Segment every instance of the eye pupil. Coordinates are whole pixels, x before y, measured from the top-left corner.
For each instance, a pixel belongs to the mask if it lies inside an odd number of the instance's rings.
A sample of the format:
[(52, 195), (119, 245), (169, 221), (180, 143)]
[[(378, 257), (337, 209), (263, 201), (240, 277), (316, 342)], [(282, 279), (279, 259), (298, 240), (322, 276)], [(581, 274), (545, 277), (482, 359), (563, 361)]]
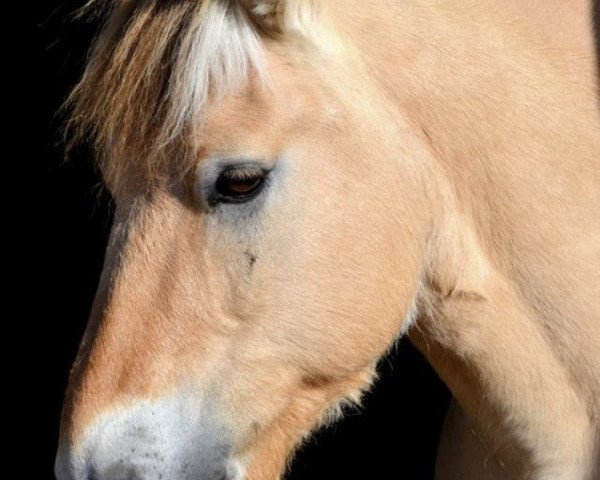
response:
[(255, 167), (249, 167), (232, 167), (225, 170), (218, 177), (215, 187), (217, 193), (219, 197), (219, 201), (226, 202), (244, 202), (250, 200), (260, 193), (265, 180), (266, 174), (261, 168)]
[(259, 177), (255, 179), (239, 180), (233, 180), (227, 183), (224, 183), (223, 186), (229, 193), (234, 194), (245, 194), (254, 189), (260, 184), (261, 180)]

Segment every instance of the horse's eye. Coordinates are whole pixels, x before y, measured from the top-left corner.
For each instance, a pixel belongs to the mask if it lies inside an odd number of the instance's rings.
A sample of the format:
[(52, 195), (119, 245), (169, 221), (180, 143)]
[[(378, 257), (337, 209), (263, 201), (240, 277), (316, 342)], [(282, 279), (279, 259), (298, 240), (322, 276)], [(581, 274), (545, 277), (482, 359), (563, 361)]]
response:
[(257, 196), (263, 188), (266, 178), (268, 172), (257, 166), (230, 166), (222, 171), (216, 181), (215, 187), (216, 195), (215, 201), (225, 203), (241, 203), (249, 201)]

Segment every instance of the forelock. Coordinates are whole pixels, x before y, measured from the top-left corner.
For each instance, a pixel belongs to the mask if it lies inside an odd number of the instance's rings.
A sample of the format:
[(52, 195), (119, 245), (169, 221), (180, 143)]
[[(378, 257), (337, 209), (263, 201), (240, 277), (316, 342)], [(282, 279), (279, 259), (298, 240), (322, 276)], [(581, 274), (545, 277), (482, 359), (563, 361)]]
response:
[[(193, 134), (208, 104), (227, 94), (242, 89), (252, 73), (262, 78), (263, 65), (261, 44), (257, 30), (243, 7), (233, 0), (127, 0), (114, 6), (92, 49), (89, 62), (82, 79), (69, 98), (71, 142), (89, 139), (107, 176), (117, 181), (130, 161), (140, 163), (151, 174), (158, 171), (163, 160), (176, 154), (183, 163), (194, 156)], [(102, 8), (98, 2), (93, 2), (92, 8)]]

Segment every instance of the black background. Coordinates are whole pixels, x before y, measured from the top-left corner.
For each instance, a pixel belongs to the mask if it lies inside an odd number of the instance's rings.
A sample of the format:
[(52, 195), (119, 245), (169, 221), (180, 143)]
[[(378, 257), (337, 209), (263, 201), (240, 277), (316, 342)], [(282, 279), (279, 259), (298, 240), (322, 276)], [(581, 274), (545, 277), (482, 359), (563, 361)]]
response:
[[(48, 1), (27, 4), (25, 15), (29, 20), (25, 32), (33, 40), (33, 51), (21, 56), (27, 73), (26, 99), (33, 109), (22, 122), (16, 121), (15, 125), (26, 138), (19, 137), (19, 160), (27, 165), (26, 179), (27, 190), (19, 189), (24, 210), (20, 216), (19, 230), (33, 243), (24, 257), (21, 283), (27, 292), (27, 300), (19, 300), (19, 311), (29, 339), (23, 351), (40, 357), (25, 371), (35, 404), (27, 415), (32, 430), (27, 443), (35, 442), (40, 452), (28, 448), (30, 464), (28, 478), (52, 479), (53, 459), (57, 443), (60, 408), (69, 369), (86, 322), (101, 269), (106, 241), (111, 221), (111, 205), (85, 149), (74, 152), (66, 163), (60, 134), (61, 120), (57, 113), (67, 93), (81, 73), (86, 51), (98, 24), (92, 22), (74, 21), (71, 14), (83, 1)], [(354, 478), (398, 478), (414, 480), (431, 479), (439, 430), (449, 399), (449, 393), (423, 359), (408, 342), (402, 341), (380, 363), (380, 379), (365, 399), (363, 408), (349, 412), (343, 421), (318, 433), (296, 458), (288, 476), (291, 480)]]

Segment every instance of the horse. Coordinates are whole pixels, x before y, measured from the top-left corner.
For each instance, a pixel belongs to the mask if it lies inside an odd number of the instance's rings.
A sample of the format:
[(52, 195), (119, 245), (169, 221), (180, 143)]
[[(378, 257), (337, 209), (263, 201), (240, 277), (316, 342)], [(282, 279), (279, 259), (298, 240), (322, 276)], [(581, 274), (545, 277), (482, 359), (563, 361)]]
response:
[(55, 471), (58, 480), (190, 479), (273, 480), (281, 477), (298, 444), (323, 423), (336, 420), (346, 403), (357, 402), (374, 380), (376, 362), (399, 337), (407, 335), (450, 389), (455, 400), (444, 425), (436, 466), (437, 479), (592, 480), (600, 475), (600, 131), (594, 5), (584, 0), (478, 0), (391, 1), (387, 0), (118, 0), (109, 3), (93, 1), (87, 8), (106, 16), (81, 80), (68, 100), (70, 142), (90, 144), (116, 208), (101, 281), (66, 393)]

